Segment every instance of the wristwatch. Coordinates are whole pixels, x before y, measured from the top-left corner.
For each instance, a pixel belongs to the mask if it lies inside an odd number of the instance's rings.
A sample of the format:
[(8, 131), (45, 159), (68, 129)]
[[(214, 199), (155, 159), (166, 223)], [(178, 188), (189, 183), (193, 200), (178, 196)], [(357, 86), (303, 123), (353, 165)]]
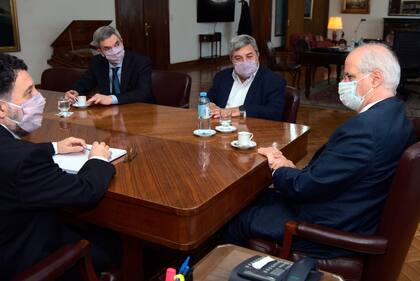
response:
[(245, 105), (241, 105), (240, 107), (239, 105), (240, 116), (244, 118), (246, 118), (246, 110), (244, 106)]

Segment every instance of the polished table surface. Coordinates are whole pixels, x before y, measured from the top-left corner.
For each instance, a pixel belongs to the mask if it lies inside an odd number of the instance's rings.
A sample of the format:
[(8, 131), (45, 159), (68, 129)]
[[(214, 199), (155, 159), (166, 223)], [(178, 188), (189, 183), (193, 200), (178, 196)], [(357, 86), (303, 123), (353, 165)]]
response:
[[(271, 173), (268, 167), (266, 158), (257, 154), (257, 149), (245, 150), (237, 150), (229, 145), (237, 137), (236, 133), (224, 134), (220, 133), (208, 138), (195, 137), (192, 133), (197, 125), (196, 110), (169, 107), (140, 103), (115, 106), (96, 106), (85, 109), (71, 108), (74, 113), (70, 118), (61, 118), (57, 116), (57, 98), (61, 93), (40, 90), (48, 98), (42, 127), (27, 137), (29, 141), (38, 142), (59, 140), (69, 136), (82, 137), (89, 143), (96, 140), (104, 141), (112, 147), (129, 150), (132, 160), (117, 161), (115, 175), (104, 198), (93, 208), (78, 212), (79, 217), (107, 228), (115, 230), (128, 236), (142, 239), (180, 250), (194, 249), (213, 234), (256, 197), (271, 181)], [(284, 155), (294, 161), (301, 159), (306, 153), (309, 128), (306, 126), (251, 118), (244, 120), (233, 120), (240, 130), (248, 130), (253, 133), (257, 147), (269, 146), (275, 141)], [(213, 128), (216, 121), (212, 120)]]
[[(214, 249), (194, 266), (193, 277), (194, 281), (219, 281), (228, 280), (230, 273), (236, 265), (248, 258), (257, 255), (266, 256), (264, 254), (248, 249), (228, 244), (219, 246)], [(330, 273), (324, 272), (324, 274), (320, 281), (344, 281), (341, 277)]]
[(311, 78), (313, 69), (313, 67), (328, 65), (336, 65), (336, 80), (338, 84), (341, 78), (341, 68), (344, 64), (347, 56), (349, 52), (345, 51), (341, 52), (331, 52), (311, 51), (307, 51), (302, 53), (302, 58), (301, 56), (302, 64), (306, 66), (305, 77), (305, 93), (306, 97), (309, 97), (311, 84), (312, 84)]

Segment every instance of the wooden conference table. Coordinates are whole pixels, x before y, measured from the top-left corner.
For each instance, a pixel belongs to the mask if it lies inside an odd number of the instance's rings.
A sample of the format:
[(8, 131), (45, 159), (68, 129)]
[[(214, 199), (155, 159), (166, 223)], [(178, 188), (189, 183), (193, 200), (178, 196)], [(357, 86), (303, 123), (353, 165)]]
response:
[[(27, 137), (29, 141), (38, 142), (60, 140), (68, 136), (83, 137), (89, 144), (96, 140), (104, 141), (112, 147), (127, 149), (131, 158), (115, 163), (116, 173), (104, 198), (93, 208), (77, 212), (78, 217), (96, 224), (123, 233), (124, 255), (123, 262), (124, 280), (142, 280), (140, 240), (145, 240), (176, 249), (187, 250), (196, 248), (213, 234), (256, 197), (271, 181), (271, 173), (268, 167), (266, 158), (257, 154), (256, 148), (249, 150), (237, 150), (229, 145), (237, 137), (236, 133), (223, 134), (219, 133), (209, 138), (196, 137), (192, 133), (197, 125), (195, 109), (184, 109), (139, 103), (116, 106), (97, 106), (86, 109), (71, 108), (74, 113), (70, 118), (61, 118), (57, 116), (57, 98), (61, 93), (40, 90), (48, 98), (42, 127)], [(275, 141), (286, 157), (296, 162), (306, 154), (309, 127), (302, 125), (284, 123), (252, 118), (237, 121), (239, 130), (248, 130), (253, 133), (257, 147), (269, 146)], [(217, 123), (213, 119), (212, 128)]]

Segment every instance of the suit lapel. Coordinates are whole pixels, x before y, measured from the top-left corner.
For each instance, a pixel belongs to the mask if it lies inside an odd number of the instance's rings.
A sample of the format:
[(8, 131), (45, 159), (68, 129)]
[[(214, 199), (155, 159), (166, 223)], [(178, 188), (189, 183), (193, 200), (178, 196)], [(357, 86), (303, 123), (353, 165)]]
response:
[(0, 126), (0, 137), (9, 137), (14, 138), (14, 136), (6, 129), (1, 125)]
[(233, 68), (229, 71), (227, 72), (229, 76), (229, 79), (225, 80), (227, 81), (225, 85), (225, 90), (222, 91), (223, 95), (224, 95), (222, 98), (222, 102), (221, 104), (223, 108), (226, 107), (227, 102), (234, 82), (232, 75)]
[(125, 92), (128, 86), (127, 84), (129, 80), (129, 73), (131, 61), (130, 59), (130, 55), (129, 51), (125, 51), (125, 53), (122, 66), (121, 75), (121, 94)]
[(247, 105), (252, 103), (253, 97), (257, 91), (257, 88), (260, 83), (261, 78), (262, 79), (264, 69), (260, 66), (254, 79), (247, 93), (244, 103), (244, 105)]
[(104, 89), (99, 89), (102, 93), (102, 91), (107, 94), (110, 94), (110, 82), (109, 73), (110, 69), (109, 68), (109, 64), (105, 57), (101, 61), (100, 59), (101, 65), (100, 63), (101, 72), (100, 70), (98, 74), (100, 77), (101, 78), (97, 81), (104, 81), (102, 85), (104, 86)]

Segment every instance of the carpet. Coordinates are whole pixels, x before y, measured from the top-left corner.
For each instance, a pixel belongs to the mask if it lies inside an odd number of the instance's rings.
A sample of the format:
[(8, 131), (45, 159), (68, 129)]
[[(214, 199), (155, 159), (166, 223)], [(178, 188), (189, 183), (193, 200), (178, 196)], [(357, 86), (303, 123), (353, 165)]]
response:
[[(311, 88), (310, 94), (308, 98), (304, 95), (304, 89), (300, 89), (301, 95), (301, 104), (313, 107), (328, 108), (348, 110), (341, 102), (338, 95), (337, 86), (335, 82), (335, 79), (331, 78), (331, 82), (329, 86), (326, 80), (316, 84), (315, 87)], [(412, 93), (411, 93), (408, 98), (404, 103), (406, 107), (407, 115), (410, 117), (420, 117), (420, 94)], [(420, 89), (418, 89), (418, 86), (412, 86), (417, 88), (411, 90), (416, 90), (420, 93)]]

